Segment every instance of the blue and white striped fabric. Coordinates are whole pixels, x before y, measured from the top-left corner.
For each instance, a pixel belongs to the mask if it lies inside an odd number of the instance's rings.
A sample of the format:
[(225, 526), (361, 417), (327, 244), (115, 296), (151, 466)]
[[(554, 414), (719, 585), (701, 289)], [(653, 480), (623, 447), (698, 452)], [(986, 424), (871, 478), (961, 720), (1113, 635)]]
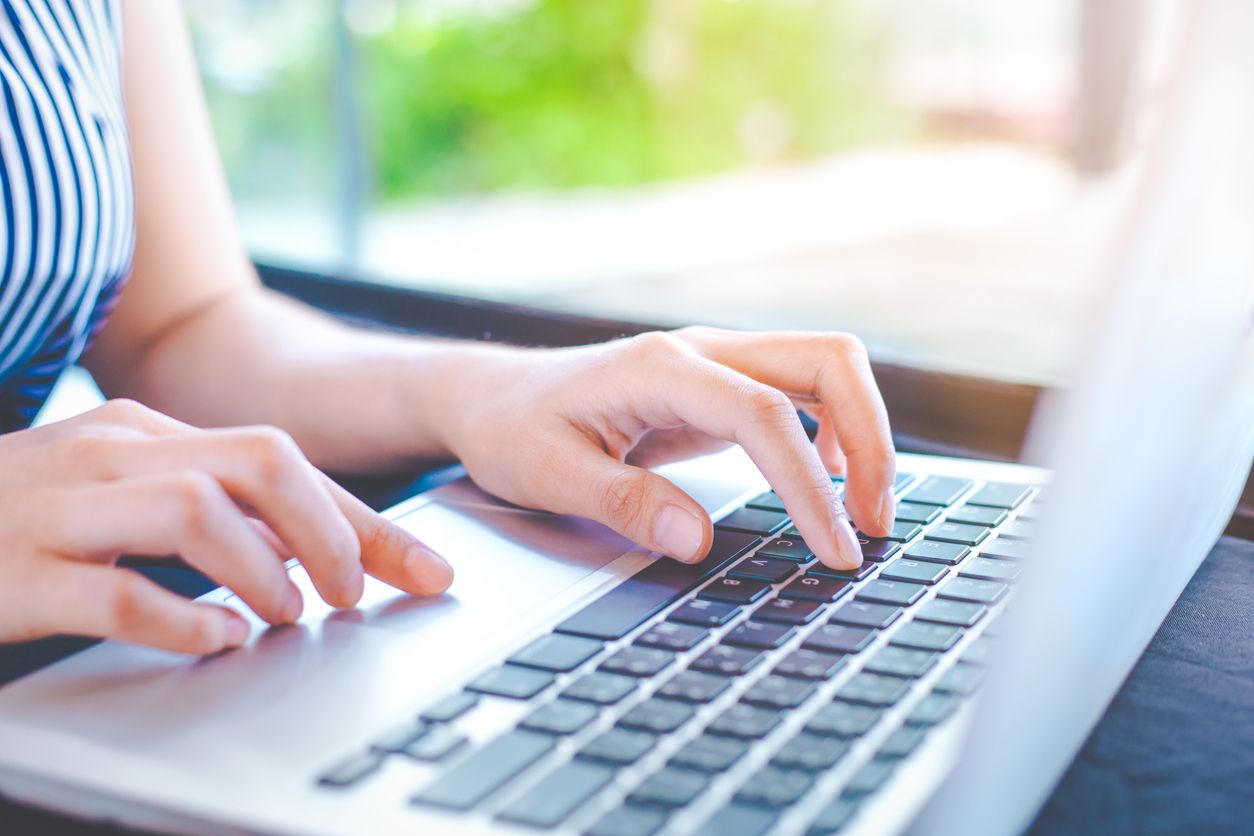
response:
[(116, 0), (0, 0), (0, 245), (0, 433), (22, 428), (30, 423), (62, 370), (80, 357), (107, 317), (129, 272), (134, 242), (133, 188), (121, 84), (121, 14)]

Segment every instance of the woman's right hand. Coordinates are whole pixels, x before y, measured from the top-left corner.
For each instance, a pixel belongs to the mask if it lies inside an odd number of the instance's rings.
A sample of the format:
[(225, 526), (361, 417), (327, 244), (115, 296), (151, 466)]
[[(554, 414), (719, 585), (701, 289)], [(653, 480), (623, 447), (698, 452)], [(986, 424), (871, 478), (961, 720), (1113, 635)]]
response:
[(293, 623), (302, 612), (302, 597), (283, 566), (287, 556), (298, 556), (322, 598), (335, 607), (353, 606), (363, 593), (363, 570), (412, 594), (429, 595), (444, 591), (453, 578), (449, 565), (399, 527), (383, 519), (312, 467), (289, 436), (271, 427), (199, 430), (129, 401), (113, 401), (68, 421), (0, 436), (0, 641), (26, 640), (58, 633), (112, 638), (185, 653), (206, 654), (242, 644), (249, 635), (248, 621), (228, 608), (191, 602), (157, 586), (136, 572), (113, 565), (120, 555), (177, 556), (233, 591), (263, 619), (273, 624)]

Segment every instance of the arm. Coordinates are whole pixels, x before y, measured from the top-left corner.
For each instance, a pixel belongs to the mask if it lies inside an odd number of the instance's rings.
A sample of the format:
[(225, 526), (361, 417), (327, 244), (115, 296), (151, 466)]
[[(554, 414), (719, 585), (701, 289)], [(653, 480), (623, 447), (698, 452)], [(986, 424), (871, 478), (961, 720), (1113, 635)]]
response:
[[(274, 424), (289, 432), (316, 466), (344, 471), (380, 469), (420, 457), (456, 455), (482, 487), (517, 504), (592, 517), (652, 549), (689, 561), (701, 559), (711, 545), (712, 523), (698, 504), (675, 485), (640, 467), (659, 449), (713, 441), (741, 444), (776, 488), (809, 545), (827, 564), (847, 568), (862, 561), (859, 546), (825, 471), (848, 472), (847, 499), (854, 522), (869, 534), (885, 534), (892, 523), (894, 465), (886, 415), (861, 344), (845, 334), (741, 334), (700, 328), (569, 350), (531, 350), (373, 335), (340, 325), (261, 289), (240, 244), (177, 5), (155, 0), (129, 0), (126, 79), (138, 199), (138, 243), (132, 282), (87, 363), (110, 395), (128, 395), (195, 425)], [(794, 408), (807, 409), (821, 421), (817, 448), (808, 442)]]
[(242, 247), (211, 133), (179, 4), (153, 0), (129, 0), (125, 5), (125, 83), (137, 202), (137, 242), (132, 274), (119, 306), (84, 362), (108, 395), (130, 397), (202, 427), (261, 422), (284, 427), (318, 466), (341, 471), (373, 470), (419, 457), (448, 454), (428, 431), (427, 405), (394, 384), (421, 369), (429, 376), (448, 349), (443, 343), (411, 341), (353, 331), (262, 288)]

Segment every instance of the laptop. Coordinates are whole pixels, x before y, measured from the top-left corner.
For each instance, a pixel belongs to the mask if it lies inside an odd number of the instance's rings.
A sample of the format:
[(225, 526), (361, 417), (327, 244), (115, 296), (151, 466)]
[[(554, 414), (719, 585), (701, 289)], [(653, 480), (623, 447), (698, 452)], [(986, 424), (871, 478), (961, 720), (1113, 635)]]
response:
[[(900, 454), (897, 518), (890, 538), (864, 538), (864, 565), (845, 574), (823, 568), (791, 528), (786, 511), (745, 455), (734, 450), (662, 468), (717, 520), (713, 550), (701, 565), (686, 566), (646, 553), (591, 522), (508, 507), (461, 480), (416, 497), (387, 512), (453, 561), (458, 577), (446, 596), (417, 600), (371, 580), (359, 608), (339, 612), (323, 606), (297, 563), (289, 566), (308, 603), (299, 625), (269, 630), (258, 620), (252, 640), (239, 650), (200, 660), (107, 641), (0, 688), (0, 792), (28, 803), (134, 827), (176, 832), (359, 833), (783, 834), (1016, 833), (1026, 828), (1230, 516), (1254, 456), (1254, 172), (1248, 154), (1254, 98), (1248, 95), (1254, 9), (1232, 0), (1197, 4), (1144, 192), (1107, 274), (1110, 289), (1067, 397), (1048, 404), (1032, 429), (1031, 450), (1049, 468)], [(226, 589), (204, 598), (244, 609)]]

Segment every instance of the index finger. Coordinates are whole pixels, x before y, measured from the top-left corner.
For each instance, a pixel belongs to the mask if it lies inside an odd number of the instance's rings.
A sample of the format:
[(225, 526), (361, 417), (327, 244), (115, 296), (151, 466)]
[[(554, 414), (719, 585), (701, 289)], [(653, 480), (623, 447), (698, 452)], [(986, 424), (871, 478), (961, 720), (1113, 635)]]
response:
[(753, 380), (733, 369), (687, 351), (665, 351), (647, 359), (648, 373), (640, 376), (640, 387), (635, 389), (627, 407), (649, 426), (690, 425), (714, 436), (740, 444), (777, 491), (806, 542), (826, 565), (847, 569), (862, 563), (862, 553), (832, 484), (801, 425), (800, 420), (788, 397), (768, 384)]
[(846, 505), (855, 523), (865, 533), (882, 536), (890, 533), (895, 513), (894, 487), (896, 462), (887, 412), (870, 367), (865, 348), (858, 339), (846, 334), (803, 333), (747, 333), (701, 328), (684, 330), (676, 334), (710, 359), (792, 395), (818, 399), (847, 459)]
[(362, 566), (367, 573), (393, 586), (415, 595), (427, 596), (439, 594), (448, 588), (453, 578), (453, 569), (440, 555), (392, 521), (387, 520), (320, 471), (320, 476), (336, 504), (356, 533), (360, 541)]

